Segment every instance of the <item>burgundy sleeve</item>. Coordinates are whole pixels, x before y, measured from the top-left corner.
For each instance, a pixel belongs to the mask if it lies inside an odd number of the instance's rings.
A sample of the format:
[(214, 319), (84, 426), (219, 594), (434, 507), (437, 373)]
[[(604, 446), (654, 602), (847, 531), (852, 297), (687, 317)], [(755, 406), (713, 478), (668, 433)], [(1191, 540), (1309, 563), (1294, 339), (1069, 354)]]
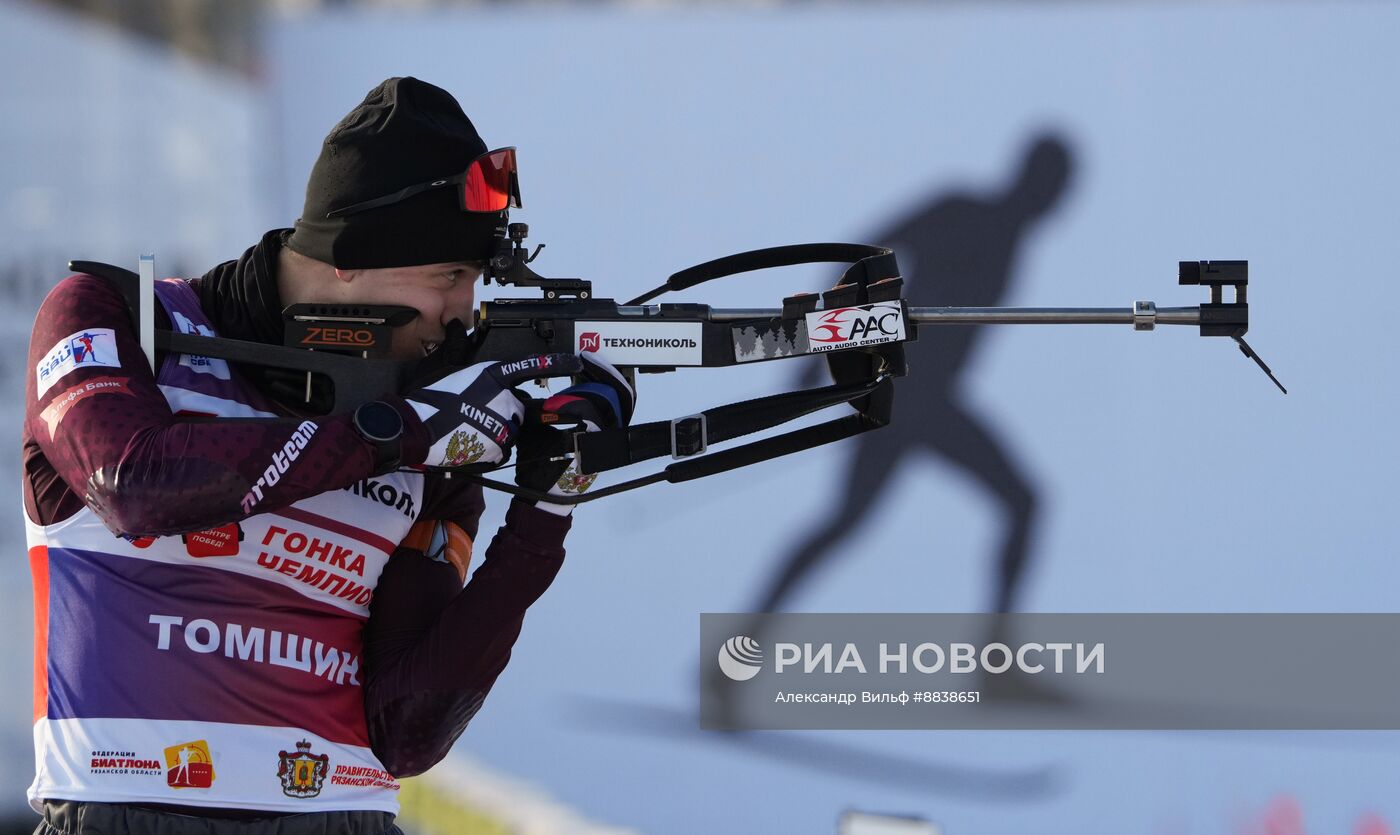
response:
[[(553, 581), (564, 559), (563, 541), (572, 521), (517, 501), (512, 504), (481, 565), (463, 589), (454, 566), (432, 560), (415, 551), (399, 549), (380, 576), (365, 634), (366, 708), (372, 749), (388, 771), (400, 777), (422, 773), (443, 758), (471, 720), (508, 662), (522, 626), (524, 614)], [(458, 524), (473, 531), (480, 505)], [(440, 513), (439, 518), (454, 520), (450, 514)]]
[[(26, 394), (25, 461), (30, 480), (32, 511), (43, 525), (53, 523), (77, 507), (72, 495), (95, 511), (114, 532), (127, 535), (167, 535), (218, 526), (349, 485), (373, 473), (374, 451), (352, 428), (349, 416), (320, 418), (214, 419), (173, 415), (146, 361), (122, 296), (108, 281), (80, 274), (63, 281), (48, 295), (37, 315), (30, 344)], [(426, 452), (422, 426), (405, 403), (397, 401), (410, 429), (403, 455), (405, 462), (421, 461)], [(71, 345), (85, 342), (92, 362), (82, 363), (64, 359)], [(39, 364), (46, 364), (45, 391), (39, 394)], [(116, 357), (102, 357), (103, 349), (115, 349)]]

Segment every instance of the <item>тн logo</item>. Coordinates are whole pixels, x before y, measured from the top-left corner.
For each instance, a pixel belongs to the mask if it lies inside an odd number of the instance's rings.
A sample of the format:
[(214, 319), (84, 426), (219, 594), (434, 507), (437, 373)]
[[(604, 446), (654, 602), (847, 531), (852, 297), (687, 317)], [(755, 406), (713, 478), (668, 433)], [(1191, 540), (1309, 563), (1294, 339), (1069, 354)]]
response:
[(579, 350), (582, 352), (597, 352), (600, 346), (600, 336), (598, 332), (586, 332), (580, 335), (579, 342)]

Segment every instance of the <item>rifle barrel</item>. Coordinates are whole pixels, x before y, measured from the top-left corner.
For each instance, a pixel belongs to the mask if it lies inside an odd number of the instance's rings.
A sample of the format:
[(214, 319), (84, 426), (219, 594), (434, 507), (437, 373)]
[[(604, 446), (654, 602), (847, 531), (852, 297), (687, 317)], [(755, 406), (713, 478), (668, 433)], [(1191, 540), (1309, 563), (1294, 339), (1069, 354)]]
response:
[[(1119, 324), (1132, 325), (1136, 322), (1134, 308), (1020, 308), (976, 307), (915, 307), (910, 309), (911, 319), (920, 324)], [(1200, 309), (1192, 307), (1155, 308), (1154, 324), (1200, 325)]]
[[(1134, 325), (1142, 321), (1144, 314), (1135, 312), (1134, 308), (1073, 308), (935, 307), (910, 307), (910, 319), (919, 324), (1108, 324)], [(1156, 308), (1148, 315), (1150, 323), (1160, 325), (1200, 325), (1200, 307), (1181, 307)], [(711, 320), (720, 321), (781, 317), (782, 313), (779, 309), (757, 308), (717, 309), (711, 311)]]

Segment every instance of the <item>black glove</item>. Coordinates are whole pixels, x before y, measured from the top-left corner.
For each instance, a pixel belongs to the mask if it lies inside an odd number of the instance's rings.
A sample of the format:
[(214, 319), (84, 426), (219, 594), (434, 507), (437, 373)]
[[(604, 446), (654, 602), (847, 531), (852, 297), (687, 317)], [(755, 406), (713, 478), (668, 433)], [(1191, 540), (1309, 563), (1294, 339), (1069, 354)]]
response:
[[(519, 435), (521, 457), (516, 469), (516, 485), (558, 496), (579, 494), (590, 488), (597, 475), (580, 475), (570, 456), (573, 450), (571, 433), (552, 427), (575, 426), (589, 432), (622, 427), (629, 424), (635, 408), (635, 391), (622, 374), (614, 367), (590, 353), (578, 355), (584, 381), (569, 387), (543, 401), (540, 407), (539, 424), (528, 424)], [(540, 508), (559, 515), (570, 515), (574, 506), (540, 501), (535, 504)]]

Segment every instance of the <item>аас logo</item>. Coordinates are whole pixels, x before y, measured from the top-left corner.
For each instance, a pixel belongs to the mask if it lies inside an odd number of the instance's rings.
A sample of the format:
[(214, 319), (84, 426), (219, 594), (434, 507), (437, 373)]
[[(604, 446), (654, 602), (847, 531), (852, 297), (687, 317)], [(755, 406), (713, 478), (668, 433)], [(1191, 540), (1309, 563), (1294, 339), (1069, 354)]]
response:
[(861, 307), (850, 307), (817, 313), (819, 322), (811, 337), (812, 341), (824, 343), (858, 341), (882, 337), (899, 337), (902, 333), (902, 322), (901, 311), (897, 305), (869, 305)]
[(810, 352), (815, 353), (901, 341), (906, 338), (903, 310), (899, 302), (880, 302), (865, 305), (813, 312), (806, 315), (806, 324), (811, 345)]

